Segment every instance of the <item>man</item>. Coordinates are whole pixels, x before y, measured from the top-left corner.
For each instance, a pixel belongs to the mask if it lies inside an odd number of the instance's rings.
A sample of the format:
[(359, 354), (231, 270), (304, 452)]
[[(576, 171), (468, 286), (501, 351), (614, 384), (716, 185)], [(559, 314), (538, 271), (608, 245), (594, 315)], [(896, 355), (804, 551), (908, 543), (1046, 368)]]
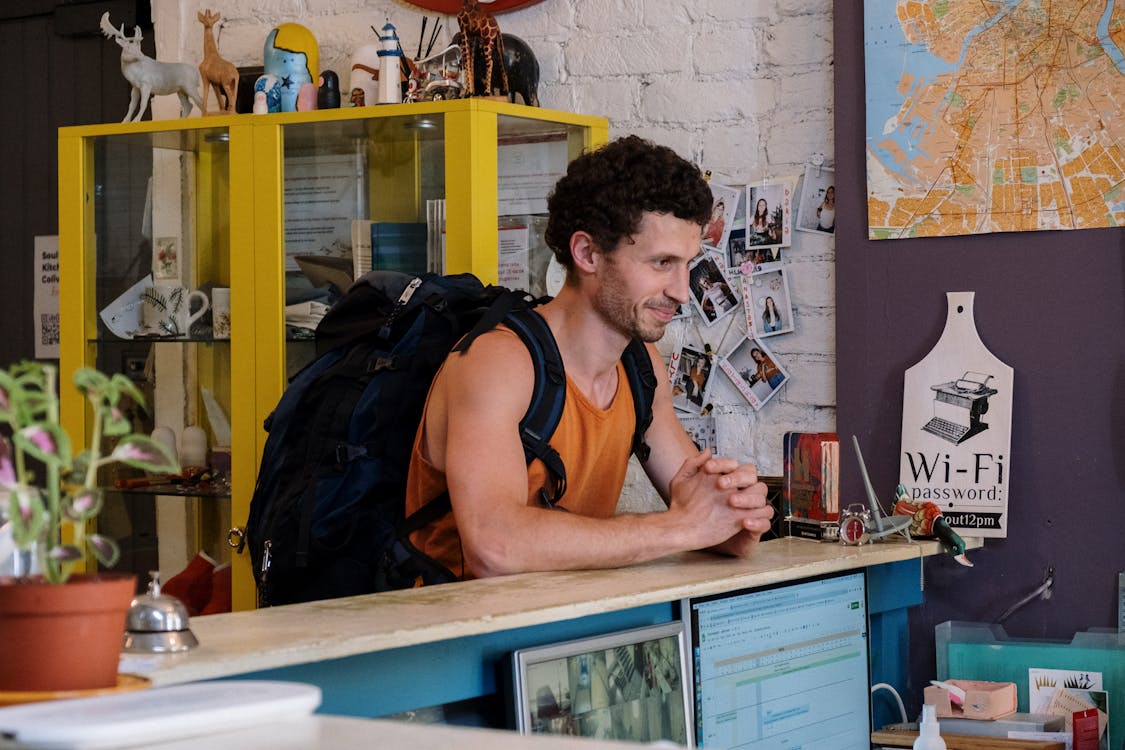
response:
[(407, 503), (408, 514), (448, 488), (453, 513), (411, 536), (413, 543), (464, 579), (529, 571), (617, 567), (687, 550), (707, 548), (747, 557), (768, 527), (772, 512), (754, 466), (698, 451), (674, 414), (669, 384), (662, 378), (653, 403), (654, 420), (645, 437), (652, 451), (643, 468), (669, 507), (665, 513), (614, 515), (630, 453), (634, 422), (633, 400), (619, 358), (633, 337), (646, 341), (657, 374), (667, 370), (651, 343), (660, 339), (679, 306), (689, 302), (689, 263), (699, 252), (703, 228), (711, 216), (711, 194), (698, 169), (669, 150), (631, 135), (574, 160), (550, 197), (546, 240), (567, 270), (566, 284), (553, 300), (538, 308), (558, 343), (568, 381), (563, 417), (550, 443), (561, 455), (567, 470), (567, 490), (557, 509), (545, 509), (536, 498), (548, 478), (540, 461), (527, 465), (517, 428), (533, 393), (531, 355), (514, 333), (502, 327), (479, 337), (465, 354), (450, 355), (433, 384), (412, 457)]

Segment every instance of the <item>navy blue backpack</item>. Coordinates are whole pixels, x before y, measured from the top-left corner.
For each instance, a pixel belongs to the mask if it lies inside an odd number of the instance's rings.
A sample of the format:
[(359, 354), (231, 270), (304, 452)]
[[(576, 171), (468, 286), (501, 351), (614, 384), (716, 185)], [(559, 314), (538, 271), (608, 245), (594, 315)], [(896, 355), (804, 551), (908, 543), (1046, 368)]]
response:
[[(532, 308), (545, 300), (494, 285), (486, 286), (471, 274), (414, 276), (392, 271), (373, 271), (357, 281), (317, 326), (317, 358), (294, 377), (264, 425), (268, 433), (245, 530), (261, 607), (360, 594), (455, 580), (456, 575), (409, 543), (408, 535), (451, 511), (448, 494), (435, 499), (406, 519), (404, 512), (407, 470), (415, 436), (432, 379), (449, 352), (466, 350), (477, 336), (503, 322), (528, 346), (535, 367), (533, 398), (520, 426), (527, 462), (539, 458), (547, 466), (552, 485), (541, 490), (544, 503), (553, 507), (566, 490), (565, 466), (548, 442), (559, 422), (565, 398), (565, 378), (560, 354), (546, 323)], [(644, 343), (633, 341), (623, 356), (638, 417), (632, 446), (642, 461), (648, 458), (643, 434), (652, 420), (651, 407), (656, 381)]]

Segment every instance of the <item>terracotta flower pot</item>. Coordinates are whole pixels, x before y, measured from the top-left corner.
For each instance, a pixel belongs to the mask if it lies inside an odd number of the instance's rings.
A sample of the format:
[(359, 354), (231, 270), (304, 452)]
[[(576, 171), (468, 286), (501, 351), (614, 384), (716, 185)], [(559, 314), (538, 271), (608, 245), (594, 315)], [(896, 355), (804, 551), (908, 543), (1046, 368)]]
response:
[(102, 573), (94, 575), (73, 575), (66, 584), (51, 585), (34, 575), (31, 579), (0, 577), (0, 685), (0, 691), (42, 691), (83, 690), (112, 687), (117, 683), (118, 663), (125, 626), (125, 617), (135, 591), (135, 578), (132, 574)]

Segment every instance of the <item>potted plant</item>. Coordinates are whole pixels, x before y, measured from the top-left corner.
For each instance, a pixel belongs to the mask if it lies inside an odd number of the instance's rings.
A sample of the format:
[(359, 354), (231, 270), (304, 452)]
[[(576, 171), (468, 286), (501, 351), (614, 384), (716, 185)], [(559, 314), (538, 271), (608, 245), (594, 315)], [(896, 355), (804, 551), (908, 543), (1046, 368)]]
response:
[[(133, 574), (74, 572), (80, 561), (90, 562), (88, 554), (108, 568), (120, 557), (116, 543), (106, 536), (86, 533), (88, 524), (103, 507), (103, 492), (98, 485), (99, 468), (118, 463), (155, 472), (179, 472), (178, 462), (162, 445), (144, 435), (132, 434), (132, 425), (120, 407), (126, 397), (145, 409), (145, 399), (134, 383), (121, 374), (109, 376), (88, 367), (75, 371), (73, 383), (88, 399), (93, 415), (87, 450), (72, 456), (70, 436), (60, 427), (56, 367), (38, 362), (21, 362), (0, 373), (0, 424), (7, 424), (11, 437), (0, 436), (0, 521), (6, 514), (16, 549), (32, 562), (30, 568), (0, 580), (0, 691), (64, 691), (113, 687), (117, 680), (117, 666), (126, 613), (136, 586)], [(103, 442), (117, 440), (107, 455), (103, 453)]]

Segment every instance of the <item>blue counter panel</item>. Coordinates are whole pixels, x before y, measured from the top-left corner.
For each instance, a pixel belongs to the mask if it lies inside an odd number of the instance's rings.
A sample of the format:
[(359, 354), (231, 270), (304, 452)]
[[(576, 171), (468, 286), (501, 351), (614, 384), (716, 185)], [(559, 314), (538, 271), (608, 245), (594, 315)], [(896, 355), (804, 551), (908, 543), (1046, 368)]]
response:
[(677, 605), (670, 602), (535, 626), (284, 668), (238, 675), (237, 679), (262, 679), (300, 681), (319, 685), (324, 693), (320, 713), (362, 717), (378, 717), (413, 709), (457, 702), (504, 692), (507, 688), (506, 668), (513, 650), (672, 621)]

